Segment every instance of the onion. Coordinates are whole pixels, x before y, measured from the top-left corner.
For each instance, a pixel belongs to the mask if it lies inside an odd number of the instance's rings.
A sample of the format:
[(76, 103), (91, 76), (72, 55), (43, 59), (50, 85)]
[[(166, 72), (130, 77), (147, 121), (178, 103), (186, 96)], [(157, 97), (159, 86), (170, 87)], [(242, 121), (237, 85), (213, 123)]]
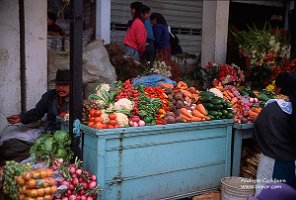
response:
[(91, 189), (95, 188), (96, 186), (96, 181), (92, 181), (88, 184), (88, 188)]
[(67, 195), (70, 196), (72, 193), (72, 191), (68, 189), (67, 191)]
[(62, 200), (69, 200), (68, 197), (63, 197)]
[(86, 200), (93, 200), (93, 198), (92, 197), (88, 196)]
[(85, 189), (84, 191), (83, 189), (79, 191), (80, 196), (81, 195), (85, 194)]
[(131, 119), (133, 122), (137, 122), (137, 124), (140, 120), (140, 117), (138, 116), (132, 116)]
[(140, 120), (138, 124), (138, 126), (145, 126), (145, 122), (142, 120)]
[(134, 127), (138, 127), (139, 126), (137, 122), (133, 122), (132, 125)]

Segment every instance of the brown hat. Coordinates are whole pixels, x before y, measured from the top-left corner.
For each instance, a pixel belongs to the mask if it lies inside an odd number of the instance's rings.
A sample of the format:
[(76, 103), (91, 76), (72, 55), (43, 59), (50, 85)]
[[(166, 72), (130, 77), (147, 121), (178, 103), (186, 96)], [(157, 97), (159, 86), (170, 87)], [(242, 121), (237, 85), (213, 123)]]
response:
[(56, 78), (50, 82), (61, 83), (70, 83), (71, 81), (71, 75), (70, 70), (57, 70), (56, 74)]

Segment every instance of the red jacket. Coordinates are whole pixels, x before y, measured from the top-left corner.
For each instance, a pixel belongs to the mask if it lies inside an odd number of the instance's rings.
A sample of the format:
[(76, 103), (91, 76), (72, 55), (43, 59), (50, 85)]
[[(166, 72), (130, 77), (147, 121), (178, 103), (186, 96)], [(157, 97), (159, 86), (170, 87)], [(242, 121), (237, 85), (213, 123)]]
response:
[(135, 49), (140, 53), (138, 54), (143, 54), (145, 47), (147, 36), (147, 34), (146, 29), (144, 24), (140, 19), (136, 18), (133, 22), (131, 26), (132, 27), (129, 27), (126, 33), (124, 40), (124, 44)]

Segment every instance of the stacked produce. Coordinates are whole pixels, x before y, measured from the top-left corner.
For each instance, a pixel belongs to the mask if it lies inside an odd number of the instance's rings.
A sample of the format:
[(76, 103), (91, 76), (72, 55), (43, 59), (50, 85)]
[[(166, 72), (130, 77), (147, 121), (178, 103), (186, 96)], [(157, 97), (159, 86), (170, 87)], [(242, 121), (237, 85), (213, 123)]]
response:
[(59, 195), (55, 195), (59, 197), (57, 197), (53, 199), (60, 200), (68, 200), (66, 199), (73, 200), (79, 199), (82, 200), (94, 200), (99, 193), (100, 191), (99, 186), (96, 181), (96, 176), (91, 174), (89, 171), (85, 170), (82, 166), (82, 162), (76, 158), (75, 162), (72, 164), (62, 164), (59, 168), (59, 172), (62, 174), (63, 178), (58, 181), (58, 184), (59, 188), (63, 188)]
[(54, 133), (55, 134), (45, 133), (41, 134), (41, 136), (37, 139), (32, 147), (31, 146), (30, 152), (30, 156), (35, 160), (38, 162), (46, 162), (48, 166), (52, 161), (53, 161), (59, 158), (69, 158), (73, 155), (72, 154), (70, 146), (71, 142), (71, 139), (68, 133), (64, 131), (59, 130)]
[(20, 185), (16, 183), (16, 178), (20, 176), (22, 173), (32, 169), (32, 165), (30, 163), (22, 164), (15, 161), (7, 161), (4, 166), (3, 169), (3, 190), (4, 194), (8, 195), (12, 200), (16, 200), (19, 199), (18, 194), (19, 188), (20, 190)]
[(27, 200), (31, 199), (42, 200), (49, 200), (53, 198), (57, 191), (57, 183), (55, 179), (53, 177), (53, 171), (50, 169), (43, 168), (39, 168), (40, 169), (25, 172), (20, 176), (16, 178), (16, 181), (19, 186), (18, 195), (18, 199), (21, 200)]

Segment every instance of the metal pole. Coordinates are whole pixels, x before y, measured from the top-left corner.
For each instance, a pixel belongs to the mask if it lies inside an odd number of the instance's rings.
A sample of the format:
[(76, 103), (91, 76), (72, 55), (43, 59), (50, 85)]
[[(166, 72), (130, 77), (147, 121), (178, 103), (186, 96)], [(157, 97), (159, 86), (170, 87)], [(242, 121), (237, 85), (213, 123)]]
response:
[(72, 140), (72, 150), (75, 156), (77, 156), (81, 159), (82, 158), (81, 154), (81, 150), (79, 146), (80, 141), (80, 137), (74, 137), (73, 130), (73, 122), (77, 119), (81, 120), (82, 110), (82, 56), (83, 48), (82, 50), (83, 32), (83, 0), (70, 0), (71, 4), (72, 13), (70, 27), (70, 69), (72, 77), (70, 93), (70, 114), (69, 129)]

